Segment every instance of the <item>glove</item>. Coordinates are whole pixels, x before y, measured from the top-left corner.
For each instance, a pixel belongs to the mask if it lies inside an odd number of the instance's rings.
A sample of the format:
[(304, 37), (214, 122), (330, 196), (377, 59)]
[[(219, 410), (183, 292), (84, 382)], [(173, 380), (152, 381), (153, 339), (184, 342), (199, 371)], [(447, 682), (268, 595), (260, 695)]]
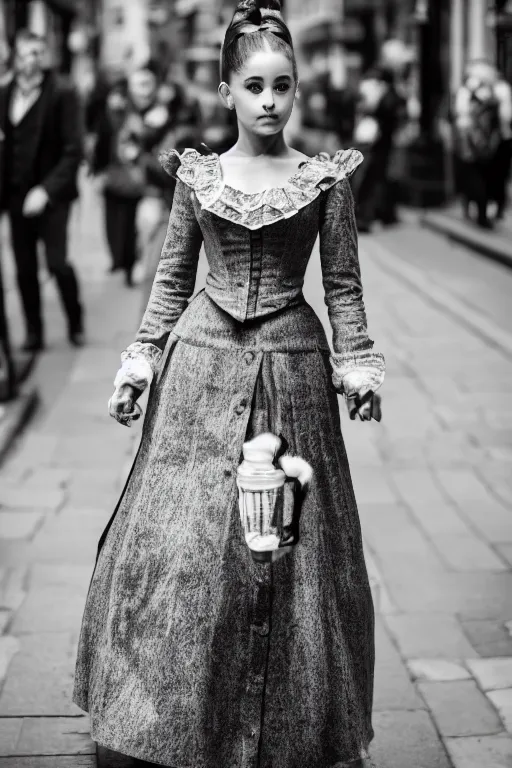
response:
[(142, 410), (136, 402), (136, 399), (139, 393), (131, 386), (126, 384), (116, 388), (108, 403), (109, 412), (110, 416), (123, 425), (128, 427), (132, 427), (132, 421), (139, 419), (142, 414)]

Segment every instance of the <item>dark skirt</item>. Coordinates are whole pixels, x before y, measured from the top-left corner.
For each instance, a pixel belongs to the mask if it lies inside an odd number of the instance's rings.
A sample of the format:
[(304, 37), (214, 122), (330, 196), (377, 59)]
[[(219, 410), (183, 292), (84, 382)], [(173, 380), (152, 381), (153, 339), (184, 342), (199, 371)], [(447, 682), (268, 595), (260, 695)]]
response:
[[(102, 537), (86, 603), (76, 665), (74, 702), (90, 714), (92, 739), (112, 750), (174, 768), (338, 768), (364, 755), (373, 735), (371, 723), (374, 656), (374, 613), (363, 553), (360, 525), (340, 425), (337, 396), (331, 383), (328, 345), (320, 321), (302, 298), (296, 306), (249, 323), (239, 323), (220, 309), (202, 292), (195, 298), (178, 323), (167, 347), (160, 375), (152, 385), (140, 448), (118, 507)], [(266, 430), (285, 436), (292, 452), (311, 463), (315, 475), (302, 511), (300, 544), (275, 564), (254, 564), (243, 538), (237, 502), (236, 471), (246, 435)]]

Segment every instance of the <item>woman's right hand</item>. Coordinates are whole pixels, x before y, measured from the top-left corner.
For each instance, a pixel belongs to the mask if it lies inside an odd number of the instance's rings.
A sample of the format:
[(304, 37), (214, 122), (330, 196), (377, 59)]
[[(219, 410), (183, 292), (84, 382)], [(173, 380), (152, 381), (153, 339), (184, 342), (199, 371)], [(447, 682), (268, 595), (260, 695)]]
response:
[(131, 427), (133, 420), (137, 420), (141, 416), (142, 412), (140, 408), (136, 403), (136, 399), (140, 393), (133, 387), (127, 384), (124, 384), (116, 389), (109, 401), (108, 406), (110, 416), (124, 426)]

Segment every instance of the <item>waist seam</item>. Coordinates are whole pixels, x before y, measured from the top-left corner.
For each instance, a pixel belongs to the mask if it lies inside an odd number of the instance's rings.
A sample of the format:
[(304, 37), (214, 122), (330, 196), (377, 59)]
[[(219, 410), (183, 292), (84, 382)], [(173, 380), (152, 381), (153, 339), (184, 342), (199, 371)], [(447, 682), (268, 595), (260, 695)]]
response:
[(173, 332), (178, 341), (188, 345), (201, 348), (225, 350), (245, 352), (249, 350), (257, 353), (261, 352), (265, 354), (270, 354), (274, 353), (283, 354), (310, 354), (319, 353), (325, 355), (331, 355), (330, 350), (317, 346), (297, 349), (267, 348), (258, 347), (249, 343), (246, 345), (224, 345), (216, 344), (211, 341), (209, 342), (192, 339), (182, 336), (179, 333)]

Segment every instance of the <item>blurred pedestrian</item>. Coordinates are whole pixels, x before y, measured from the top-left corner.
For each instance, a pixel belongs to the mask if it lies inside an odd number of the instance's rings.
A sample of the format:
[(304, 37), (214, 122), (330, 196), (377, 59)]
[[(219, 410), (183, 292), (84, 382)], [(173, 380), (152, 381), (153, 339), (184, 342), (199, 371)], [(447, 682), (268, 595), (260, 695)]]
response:
[(38, 269), (37, 245), (42, 240), (49, 272), (55, 278), (67, 319), (69, 341), (78, 347), (84, 343), (83, 309), (80, 302), (78, 281), (74, 269), (68, 261), (67, 244), (67, 230), (71, 203), (77, 196), (77, 174), (83, 154), (83, 125), (81, 104), (75, 88), (56, 73), (44, 70), (43, 63), (46, 50), (45, 40), (30, 31), (22, 30), (16, 36), (13, 54), (14, 79), (0, 89), (0, 129), (4, 138), (0, 152), (1, 207), (8, 213), (19, 288), (25, 317), (27, 332), (24, 350), (37, 351), (44, 348), (44, 337)]
[(382, 211), (382, 200), (385, 190), (390, 161), (394, 144), (394, 137), (403, 117), (404, 109), (404, 101), (395, 88), (393, 74), (387, 67), (375, 67), (362, 78), (359, 89), (354, 138), (354, 145), (365, 154), (365, 163), (360, 172), (354, 176), (354, 192), (359, 232), (370, 232), (373, 223), (379, 215), (384, 223), (394, 223), (396, 217), (393, 206), (385, 215)]
[(310, 73), (310, 78), (302, 82), (300, 87), (301, 117), (300, 133), (294, 142), (295, 147), (306, 154), (315, 155), (320, 151), (335, 152), (340, 145), (340, 136), (344, 129), (344, 119), (350, 119), (350, 113), (349, 108), (344, 118), (340, 119), (338, 111), (341, 107), (342, 94), (333, 92), (331, 86), (330, 75), (328, 71), (317, 71)]
[(493, 66), (484, 61), (470, 62), (464, 81), (456, 93), (454, 107), (455, 131), (455, 149), (459, 164), (459, 187), (462, 197), (465, 218), (471, 218), (471, 204), (475, 203), (477, 210), (477, 223), (480, 227), (488, 229), (493, 226), (488, 214), (488, 205), (492, 197), (493, 179), (496, 169), (496, 161), (502, 138), (500, 120), (500, 105), (495, 89), (497, 74)]
[(493, 171), (491, 173), (491, 187), (490, 196), (496, 203), (496, 220), (503, 219), (508, 199), (508, 190), (512, 161), (512, 87), (502, 74), (498, 72), (497, 81), (494, 88), (495, 95), (498, 101), (498, 105), (500, 128), (500, 142), (496, 154)]
[(137, 232), (136, 225), (137, 209), (145, 191), (145, 174), (142, 161), (147, 133), (154, 130), (153, 122), (161, 120), (161, 116), (151, 114), (155, 107), (158, 83), (155, 67), (149, 62), (130, 74), (125, 82), (120, 83), (108, 93), (105, 108), (97, 124), (97, 134), (91, 164), (92, 173), (100, 176), (105, 202), (105, 216), (106, 234), (112, 260), (111, 271), (124, 270), (126, 285), (131, 287), (133, 283), (133, 270), (137, 255)]
[(137, 229), (142, 268), (143, 295), (142, 299), (143, 309), (147, 305), (165, 237), (170, 212), (174, 195), (175, 181), (162, 167), (159, 160), (160, 154), (171, 147), (179, 147), (194, 146), (199, 143), (201, 124), (201, 111), (196, 99), (187, 94), (182, 84), (172, 80), (169, 72), (165, 80), (158, 89), (157, 96), (158, 107), (145, 115), (146, 130), (145, 139), (141, 160), (145, 173), (145, 185), (144, 196), (139, 205), (137, 213)]
[(397, 208), (402, 192), (402, 188), (407, 176), (406, 147), (410, 145), (414, 137), (414, 97), (411, 91), (411, 71), (415, 55), (412, 48), (399, 39), (392, 38), (385, 41), (381, 47), (379, 61), (380, 65), (388, 72), (390, 81), (390, 89), (395, 102), (395, 125), (392, 137), (392, 144), (384, 180), (381, 186), (381, 192), (376, 211), (376, 218), (385, 226), (395, 224), (399, 221)]

